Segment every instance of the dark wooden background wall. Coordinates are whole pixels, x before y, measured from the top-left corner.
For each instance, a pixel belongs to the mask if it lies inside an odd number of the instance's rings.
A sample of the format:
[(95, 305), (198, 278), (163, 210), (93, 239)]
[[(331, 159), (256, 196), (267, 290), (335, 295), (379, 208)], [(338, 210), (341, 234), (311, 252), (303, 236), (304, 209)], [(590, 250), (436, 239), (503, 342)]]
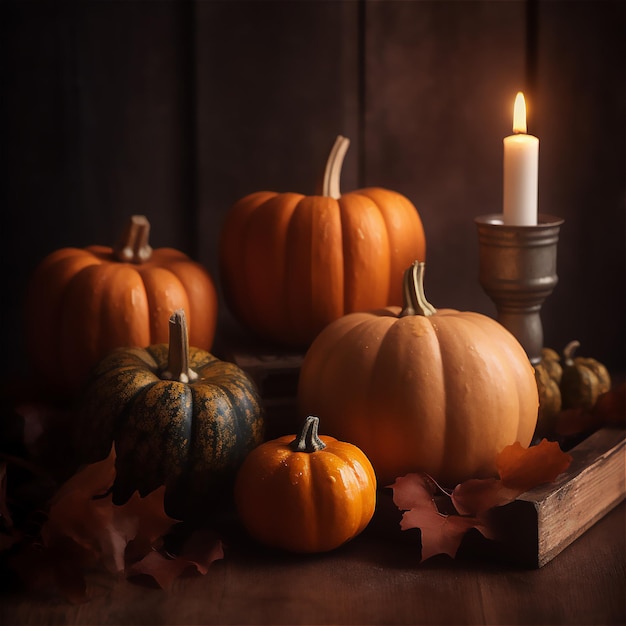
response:
[(20, 307), (25, 281), (39, 259), (58, 247), (113, 242), (129, 214), (145, 213), (151, 221), (153, 246), (178, 246), (216, 273), (216, 244), (224, 212), (241, 196), (260, 189), (312, 193), (333, 140), (340, 133), (352, 138), (342, 178), (342, 190), (371, 185), (393, 188), (407, 195), (420, 210), (429, 242), (427, 292), (433, 304), (494, 314), (493, 306), (478, 284), (478, 249), (473, 217), (502, 210), (502, 138), (511, 132), (512, 102), (518, 89), (526, 92), (529, 108), (529, 131), (541, 137), (539, 211), (564, 217), (558, 256), (559, 285), (542, 310), (546, 343), (558, 349), (574, 337), (582, 342), (582, 353), (602, 359), (615, 370), (626, 370), (625, 184), (626, 168), (626, 4), (620, 0), (571, 1), (253, 0), (24, 2), (5, 0), (0, 4), (2, 51), (2, 253), (3, 257), (2, 374), (20, 362)]

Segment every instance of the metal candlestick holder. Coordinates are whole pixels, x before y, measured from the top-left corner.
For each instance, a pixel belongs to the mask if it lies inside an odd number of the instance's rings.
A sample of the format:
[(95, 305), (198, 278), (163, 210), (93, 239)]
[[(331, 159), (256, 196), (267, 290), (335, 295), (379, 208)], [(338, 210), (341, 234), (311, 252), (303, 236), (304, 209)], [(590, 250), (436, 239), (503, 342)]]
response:
[(558, 281), (556, 270), (556, 255), (560, 227), (564, 219), (539, 213), (537, 226), (513, 226), (504, 224), (502, 214), (492, 214), (476, 218), (479, 242), (479, 280), (483, 289), (496, 305), (498, 321), (516, 337), (525, 350), (531, 362), (536, 365), (540, 360), (543, 343), (543, 330), (540, 313), (543, 302), (552, 292)]

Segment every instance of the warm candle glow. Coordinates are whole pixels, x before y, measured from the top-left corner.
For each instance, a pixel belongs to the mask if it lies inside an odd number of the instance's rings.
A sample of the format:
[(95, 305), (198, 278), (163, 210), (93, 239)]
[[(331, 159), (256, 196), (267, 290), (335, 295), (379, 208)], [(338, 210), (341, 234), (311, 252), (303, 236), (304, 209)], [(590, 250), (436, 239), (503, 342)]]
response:
[(504, 138), (503, 189), (503, 223), (509, 225), (537, 225), (538, 158), (539, 142), (537, 137), (527, 134), (526, 113), (526, 107), (523, 94), (519, 91), (515, 100), (513, 120), (513, 134)]
[(513, 133), (527, 133), (526, 110), (526, 106), (524, 96), (522, 92), (518, 92), (514, 103), (513, 126)]

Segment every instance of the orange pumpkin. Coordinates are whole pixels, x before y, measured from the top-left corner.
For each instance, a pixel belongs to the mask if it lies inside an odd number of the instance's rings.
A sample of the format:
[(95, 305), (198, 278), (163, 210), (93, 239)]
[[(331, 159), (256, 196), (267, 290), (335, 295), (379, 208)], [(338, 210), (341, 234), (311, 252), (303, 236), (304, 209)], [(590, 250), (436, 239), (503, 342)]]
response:
[(307, 196), (297, 193), (255, 192), (238, 201), (227, 214), (220, 237), (220, 270), (227, 304), (236, 318), (246, 327), (263, 337), (286, 345), (307, 346), (323, 327), (346, 313), (402, 303), (400, 287), (394, 279), (415, 259), (425, 260), (425, 235), (417, 210), (407, 198), (397, 192), (373, 187), (341, 195), (338, 182), (342, 163), (348, 143), (347, 139), (339, 137), (328, 159), (321, 196)]
[(425, 471), (443, 484), (451, 486), (473, 477), (496, 475), (495, 457), (504, 447), (518, 441), (525, 447), (531, 442), (538, 415), (538, 393), (533, 370), (524, 350), (511, 333), (493, 319), (477, 313), (443, 309), (437, 311), (427, 301), (423, 292), (424, 263), (416, 263), (405, 273), (404, 284), (406, 299), (404, 309), (393, 307), (377, 311), (350, 314), (332, 323), (319, 334), (306, 353), (300, 375), (298, 394), (299, 412), (323, 415), (326, 427), (338, 437), (356, 444), (371, 460), (380, 484), (389, 485), (398, 477), (414, 471)]
[(28, 352), (34, 368), (59, 396), (73, 393), (84, 383), (93, 365), (116, 347), (140, 347), (168, 341), (168, 319), (177, 308), (186, 310), (190, 332), (189, 338), (192, 345), (208, 351), (212, 346), (217, 320), (217, 296), (213, 280), (205, 269), (182, 252), (171, 248), (151, 249), (148, 239), (150, 224), (144, 216), (132, 216), (117, 248), (95, 245), (84, 248), (62, 248), (45, 257), (31, 276), (25, 302), (25, 333)]
[(238, 472), (234, 494), (238, 513), (244, 526), (253, 537), (264, 544), (296, 552), (307, 553), (328, 551), (338, 547), (358, 535), (369, 523), (374, 513), (376, 502), (376, 477), (370, 461), (355, 445), (327, 436), (318, 436), (319, 419), (315, 416), (308, 416), (298, 436), (285, 436), (262, 444), (249, 453)]

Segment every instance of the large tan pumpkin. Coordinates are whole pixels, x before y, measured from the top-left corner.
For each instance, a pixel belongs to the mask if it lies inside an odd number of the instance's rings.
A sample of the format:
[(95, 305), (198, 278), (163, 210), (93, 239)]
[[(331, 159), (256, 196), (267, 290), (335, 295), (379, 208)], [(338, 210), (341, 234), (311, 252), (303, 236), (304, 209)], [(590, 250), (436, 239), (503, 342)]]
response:
[(372, 462), (380, 484), (389, 485), (398, 477), (414, 471), (425, 471), (443, 484), (451, 486), (472, 477), (485, 477), (496, 474), (495, 457), (504, 447), (518, 441), (525, 447), (530, 443), (538, 416), (538, 394), (532, 366), (519, 342), (500, 324), (485, 315), (448, 309), (435, 310), (426, 300), (423, 291), (424, 264), (416, 263), (404, 274), (405, 308), (392, 307), (377, 311), (350, 314), (332, 323), (320, 333), (308, 350), (301, 370), (298, 394), (299, 412), (304, 415), (317, 414), (338, 438), (349, 441), (363, 450)]
[(262, 337), (286, 345), (307, 346), (324, 326), (346, 313), (402, 303), (400, 285), (394, 279), (415, 259), (424, 260), (426, 247), (423, 227), (415, 206), (404, 196), (394, 191), (373, 187), (342, 194), (339, 190), (339, 175), (348, 140), (340, 136), (331, 153), (326, 169), (321, 195), (307, 196), (297, 193), (257, 192), (240, 199), (228, 212), (220, 235), (220, 270), (226, 301), (234, 316), (246, 327)]

